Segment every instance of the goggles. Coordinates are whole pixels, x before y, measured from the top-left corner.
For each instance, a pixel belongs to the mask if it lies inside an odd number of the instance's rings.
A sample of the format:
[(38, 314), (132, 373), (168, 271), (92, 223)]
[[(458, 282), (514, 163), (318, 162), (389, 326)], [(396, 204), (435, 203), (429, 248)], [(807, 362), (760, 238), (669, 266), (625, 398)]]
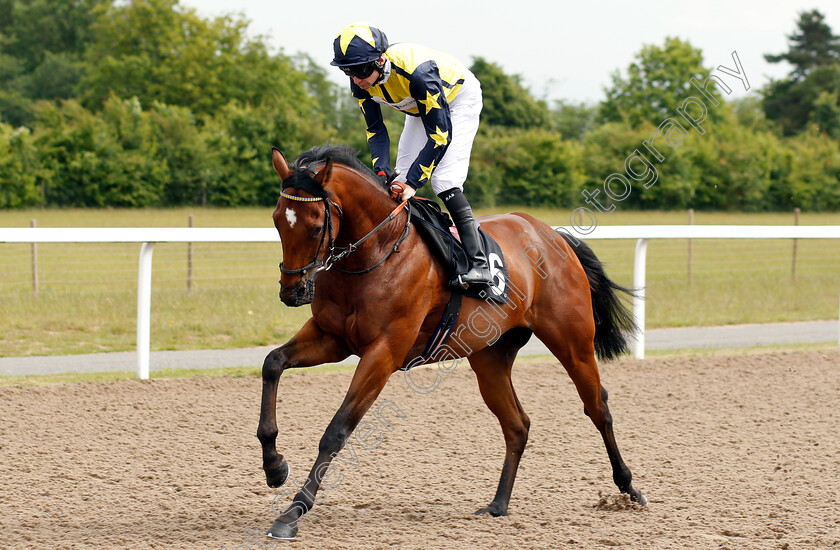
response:
[(367, 62), (369, 63), (347, 66), (340, 66), (339, 69), (348, 76), (363, 79), (368, 78), (377, 68), (376, 62)]

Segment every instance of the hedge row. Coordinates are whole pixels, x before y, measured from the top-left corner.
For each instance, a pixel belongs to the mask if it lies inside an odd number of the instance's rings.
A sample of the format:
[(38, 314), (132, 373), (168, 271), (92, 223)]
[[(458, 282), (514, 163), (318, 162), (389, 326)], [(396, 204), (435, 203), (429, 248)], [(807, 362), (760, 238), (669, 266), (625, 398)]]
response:
[[(653, 125), (634, 129), (613, 122), (598, 126), (578, 140), (564, 140), (559, 133), (544, 129), (486, 128), (477, 135), (466, 192), (475, 205), (581, 206), (594, 192), (604, 208), (621, 201), (623, 208), (764, 211), (800, 207), (813, 211), (840, 210), (840, 146), (825, 134), (810, 132), (783, 138), (769, 130), (745, 126), (731, 114), (699, 134), (694, 129), (673, 130), (669, 140)], [(42, 103), (32, 131), (0, 124), (0, 208), (45, 207), (129, 207), (203, 205), (229, 206), (274, 204), (278, 193), (276, 177), (269, 161), (269, 145), (279, 146), (290, 156), (336, 136), (338, 132), (310, 122), (282, 105), (244, 106), (232, 102), (212, 118), (198, 122), (189, 110), (157, 103), (145, 108), (138, 101), (111, 97), (96, 115), (70, 100), (60, 105)], [(354, 146), (365, 149), (363, 129), (345, 130), (342, 135), (360, 136)]]
[(840, 209), (840, 145), (826, 135), (811, 131), (792, 137), (781, 138), (769, 131), (747, 128), (730, 118), (707, 128), (703, 136), (689, 129), (679, 142), (672, 138), (670, 146), (652, 125), (633, 129), (611, 122), (586, 133), (580, 141), (565, 141), (555, 133), (543, 130), (517, 131), (496, 129), (481, 135), (476, 142), (467, 193), (486, 205), (534, 205), (568, 207), (586, 206), (587, 197), (594, 197), (605, 209), (620, 202), (623, 209), (684, 209), (742, 211), (777, 211), (800, 207), (813, 211), (834, 211)]

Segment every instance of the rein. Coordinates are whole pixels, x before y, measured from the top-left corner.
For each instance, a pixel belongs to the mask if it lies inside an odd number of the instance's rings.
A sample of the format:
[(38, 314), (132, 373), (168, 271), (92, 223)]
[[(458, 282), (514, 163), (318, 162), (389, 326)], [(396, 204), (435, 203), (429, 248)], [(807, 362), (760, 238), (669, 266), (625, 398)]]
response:
[[(306, 266), (296, 269), (285, 269), (282, 262), (279, 265), (281, 273), (289, 275), (304, 274), (310, 269), (315, 268), (315, 272), (328, 271), (337, 263), (356, 251), (358, 247), (392, 220), (405, 208), (407, 201), (401, 203), (381, 222), (364, 236), (347, 247), (339, 249), (335, 247), (334, 238), (332, 234), (332, 207), (335, 207), (339, 215), (339, 220), (343, 219), (343, 212), (337, 204), (326, 197), (322, 198), (314, 197), (299, 197), (281, 192), (281, 196), (287, 199), (299, 202), (312, 202), (323, 201), (325, 210), (325, 224), (322, 230), (321, 240), (312, 261)], [(406, 224), (402, 233), (391, 248), (382, 258), (369, 268), (357, 271), (346, 270), (336, 267), (337, 271), (349, 274), (364, 274), (373, 270), (384, 262), (392, 253), (397, 252), (398, 247), (406, 238), (410, 229), (411, 209), (408, 208)], [(323, 260), (317, 260), (327, 238), (327, 234), (329, 239), (328, 246), (329, 255)]]
[[(330, 256), (326, 260), (330, 262), (324, 270), (330, 269), (333, 264), (345, 258), (357, 249), (357, 247), (392, 220), (404, 209), (407, 204), (407, 200), (402, 202), (378, 225), (362, 238), (350, 245), (337, 255), (334, 256), (334, 246), (330, 250)], [(355, 271), (342, 269), (337, 267), (335, 269), (340, 272), (348, 274), (363, 274), (371, 272), (385, 261), (392, 254), (398, 251), (398, 247), (405, 239), (408, 235), (411, 219), (411, 211), (410, 207), (407, 211), (406, 223), (403, 231), (389, 251), (378, 261), (370, 267), (362, 270)]]

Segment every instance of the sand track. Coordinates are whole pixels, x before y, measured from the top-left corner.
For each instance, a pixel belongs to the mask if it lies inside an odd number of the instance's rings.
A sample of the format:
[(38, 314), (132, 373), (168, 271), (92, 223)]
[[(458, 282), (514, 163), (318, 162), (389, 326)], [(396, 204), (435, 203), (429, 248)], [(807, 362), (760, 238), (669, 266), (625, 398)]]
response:
[[(618, 442), (638, 486), (651, 500), (645, 511), (627, 505), (618, 496), (599, 435), (585, 415), (569, 378), (556, 363), (516, 365), (513, 382), (533, 424), (507, 518), (474, 517), (472, 513), (492, 500), (505, 448), (497, 422), (482, 403), (472, 371), (464, 363), (427, 396), (413, 393), (399, 374), (393, 377), (380, 400), (393, 401), (406, 417), (389, 416), (394, 428), (376, 449), (355, 448), (358, 465), (348, 460), (338, 467), (342, 477), (303, 522), (297, 540), (276, 547), (356, 549), (515, 548), (839, 548), (840, 539), (840, 354), (811, 352), (637, 361), (625, 360), (602, 366), (602, 382), (609, 391)], [(260, 389), (258, 378), (199, 378), (0, 389), (0, 548), (274, 548), (274, 543), (258, 535), (273, 521), (272, 500), (277, 494), (285, 507), (284, 491), (265, 486), (256, 431)], [(315, 457), (319, 438), (343, 396), (350, 373), (283, 376), (278, 406), (279, 446), (292, 467), (292, 480), (301, 481)]]

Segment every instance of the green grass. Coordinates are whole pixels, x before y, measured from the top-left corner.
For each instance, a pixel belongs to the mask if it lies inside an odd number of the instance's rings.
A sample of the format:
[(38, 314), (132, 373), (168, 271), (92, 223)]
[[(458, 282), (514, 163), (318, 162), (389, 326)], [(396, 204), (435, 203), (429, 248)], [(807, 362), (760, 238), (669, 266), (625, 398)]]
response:
[[(646, 314), (648, 327), (707, 325), (814, 320), (837, 318), (840, 287), (840, 242), (828, 240), (799, 241), (796, 280), (792, 275), (792, 245), (791, 241), (737, 240), (694, 240), (691, 281), (688, 272), (688, 241), (655, 240), (649, 243), (647, 262)], [(607, 270), (611, 277), (624, 284), (632, 284), (633, 256), (633, 241), (592, 241), (592, 248), (607, 264)]]
[[(137, 371), (115, 371), (113, 372), (74, 373), (67, 373), (44, 375), (24, 375), (0, 376), (0, 387), (21, 387), (42, 386), (58, 384), (72, 384), (98, 382), (107, 382), (127, 380), (137, 380)], [(261, 369), (254, 367), (226, 367), (224, 368), (198, 369), (164, 369), (152, 371), (151, 376), (154, 380), (165, 379), (174, 379), (204, 377), (208, 378), (231, 377), (235, 378), (248, 377), (261, 377)], [(329, 364), (303, 369), (292, 369), (284, 372), (284, 376), (318, 375), (349, 371), (354, 369), (354, 365), (337, 365)]]
[[(655, 327), (831, 319), (837, 319), (840, 288), (840, 242), (804, 240), (798, 242), (797, 279), (792, 279), (792, 240), (694, 240), (691, 281), (688, 276), (688, 240), (651, 241), (647, 261), (647, 328)], [(31, 244), (0, 244), (0, 356), (68, 354), (134, 350), (136, 339), (136, 293), (139, 244), (38, 244), (39, 296), (32, 295)], [(278, 344), (288, 339), (309, 316), (309, 308), (285, 308), (277, 297), (281, 250), (278, 244), (250, 243), (205, 243), (193, 245), (192, 291), (187, 292), (187, 244), (163, 243), (155, 246), (152, 303), (152, 350), (229, 348)], [(0, 211), (0, 227), (26, 227), (34, 217), (40, 227), (141, 227), (186, 226), (188, 215), (194, 214), (196, 227), (271, 227), (270, 208), (241, 209), (63, 210)], [(609, 276), (623, 285), (632, 285), (634, 241), (590, 241), (590, 245), (606, 264)], [(695, 224), (792, 225), (793, 214), (700, 213), (695, 214)], [(599, 217), (599, 225), (687, 224), (687, 212), (617, 212)], [(523, 209), (553, 225), (568, 225), (569, 211), (541, 209), (502, 208), (479, 211), (479, 215)], [(840, 214), (801, 214), (802, 225), (840, 225)]]

